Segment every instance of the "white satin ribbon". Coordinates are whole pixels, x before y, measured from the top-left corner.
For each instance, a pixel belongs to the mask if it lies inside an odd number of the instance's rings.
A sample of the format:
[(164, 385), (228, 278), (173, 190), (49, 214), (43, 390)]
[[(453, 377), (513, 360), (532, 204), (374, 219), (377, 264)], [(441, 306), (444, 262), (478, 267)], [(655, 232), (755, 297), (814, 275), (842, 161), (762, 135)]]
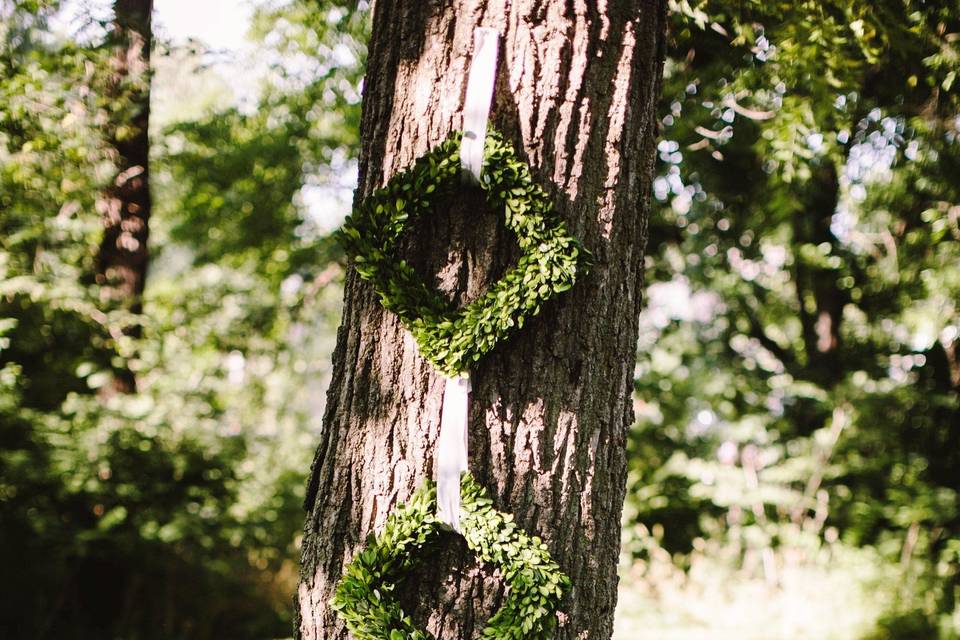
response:
[(489, 114), (496, 74), (499, 34), (496, 29), (486, 28), (475, 28), (474, 33), (474, 48), (468, 80), (463, 113), (463, 133), (460, 152), (462, 172), (465, 180), (479, 183), (482, 170), (484, 148)]
[(469, 376), (465, 374), (459, 377), (446, 379), (436, 460), (437, 508), (437, 517), (459, 533), (461, 508), (460, 485), (461, 473), (468, 470), (468, 401), (471, 388)]
[[(468, 401), (471, 388), (469, 376), (463, 373), (460, 377), (446, 379), (436, 457), (437, 518), (459, 533), (461, 509), (460, 482), (462, 473), (468, 470)], [(487, 126), (495, 81), (499, 41), (499, 34), (495, 28), (475, 28), (474, 33), (474, 48), (467, 85), (463, 114), (463, 132), (460, 151), (463, 180), (479, 183), (482, 169)]]

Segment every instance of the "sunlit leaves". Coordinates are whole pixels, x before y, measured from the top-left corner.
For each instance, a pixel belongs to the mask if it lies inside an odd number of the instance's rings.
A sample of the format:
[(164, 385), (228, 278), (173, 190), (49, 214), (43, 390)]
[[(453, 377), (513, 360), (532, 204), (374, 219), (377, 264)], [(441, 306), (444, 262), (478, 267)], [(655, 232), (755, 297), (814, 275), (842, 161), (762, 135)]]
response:
[[(631, 442), (636, 517), (683, 563), (684, 554), (707, 539), (713, 550), (723, 541), (777, 554), (785, 540), (820, 532), (801, 544), (824, 544), (837, 539), (882, 550), (895, 568), (910, 521), (924, 523), (914, 552), (932, 594), (960, 575), (960, 563), (942, 556), (943, 540), (957, 534), (954, 510), (939, 501), (955, 499), (960, 487), (944, 470), (959, 463), (956, 424), (959, 416), (957, 355), (960, 229), (950, 221), (958, 203), (957, 93), (941, 90), (956, 65), (957, 5), (904, 2), (876, 6), (844, 1), (823, 3), (674, 3), (675, 41), (660, 110), (664, 132), (654, 196), (661, 203), (650, 234), (658, 255), (649, 261), (650, 305), (642, 320), (637, 386), (639, 422)], [(823, 453), (837, 407), (844, 407), (847, 421), (835, 446)], [(946, 594), (941, 604), (923, 603), (925, 615), (946, 615), (953, 602)], [(805, 495), (812, 482), (822, 489), (826, 507)], [(909, 491), (892, 490), (904, 481)]]

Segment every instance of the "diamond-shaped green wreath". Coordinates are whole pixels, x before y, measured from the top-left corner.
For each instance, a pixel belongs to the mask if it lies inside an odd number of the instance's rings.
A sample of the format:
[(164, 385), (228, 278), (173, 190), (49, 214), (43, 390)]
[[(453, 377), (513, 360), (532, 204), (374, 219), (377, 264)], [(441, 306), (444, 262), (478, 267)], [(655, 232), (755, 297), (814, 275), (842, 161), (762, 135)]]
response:
[(542, 188), (533, 181), (528, 166), (516, 157), (513, 147), (494, 131), (487, 136), (481, 185), (491, 208), (503, 208), (506, 226), (514, 232), (522, 253), (515, 267), (476, 301), (459, 310), (423, 282), (408, 262), (397, 257), (399, 238), (412, 219), (429, 212), (439, 196), (461, 187), (460, 134), (456, 132), (364, 200), (345, 221), (340, 237), (360, 276), (371, 282), (385, 308), (397, 314), (416, 340), (421, 355), (446, 376), (458, 375), (531, 317), (539, 313), (542, 303), (572, 286), (579, 272), (586, 266), (586, 253), (553, 214), (553, 205)]
[[(468, 546), (484, 561), (499, 566), (507, 588), (506, 601), (500, 610), (491, 617), (483, 632), (483, 638), (537, 640), (550, 638), (557, 622), (556, 611), (571, 582), (552, 559), (545, 544), (537, 537), (531, 537), (514, 523), (511, 515), (495, 510), (484, 489), (467, 473), (461, 479), (462, 513), (460, 523)], [(368, 537), (367, 545), (346, 568), (338, 584), (331, 603), (357, 640), (428, 640), (432, 636), (416, 628), (394, 597), (400, 580), (418, 563), (416, 554), (438, 537), (442, 526), (436, 516), (436, 490), (433, 482), (428, 481), (417, 490), (406, 504), (397, 506), (388, 517), (381, 534)]]

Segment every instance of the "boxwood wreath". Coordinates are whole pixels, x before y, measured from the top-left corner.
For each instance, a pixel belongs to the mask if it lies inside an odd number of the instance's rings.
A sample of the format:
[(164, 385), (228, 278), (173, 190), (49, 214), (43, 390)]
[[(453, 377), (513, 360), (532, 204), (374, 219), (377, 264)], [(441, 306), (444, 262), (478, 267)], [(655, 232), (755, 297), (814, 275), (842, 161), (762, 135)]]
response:
[[(495, 510), (485, 490), (467, 473), (461, 479), (462, 531), (468, 546), (481, 560), (499, 566), (507, 587), (506, 603), (489, 620), (482, 634), (482, 638), (537, 640), (550, 638), (557, 625), (556, 609), (571, 583), (552, 559), (544, 543), (537, 537), (531, 537), (514, 523), (512, 516)], [(417, 554), (437, 539), (443, 526), (436, 517), (436, 487), (429, 479), (413, 495), (407, 503), (394, 508), (380, 535), (369, 536), (366, 548), (355, 556), (338, 583), (331, 603), (357, 640), (429, 640), (433, 636), (416, 628), (394, 597), (402, 578), (418, 564)]]
[[(459, 310), (424, 282), (398, 253), (400, 240), (411, 221), (430, 212), (440, 198), (461, 187), (460, 133), (456, 133), (397, 174), (355, 208), (342, 227), (340, 238), (360, 277), (371, 283), (384, 308), (395, 313), (413, 336), (423, 357), (445, 376), (456, 377), (540, 311), (544, 302), (570, 288), (586, 267), (588, 255), (554, 215), (553, 204), (509, 143), (492, 130), (485, 141), (483, 170), (480, 183), (490, 207), (503, 209), (506, 227), (514, 233), (522, 253), (516, 265), (476, 301)], [(570, 583), (539, 538), (529, 536), (513, 522), (512, 516), (495, 510), (485, 491), (468, 473), (461, 476), (460, 528), (469, 548), (484, 561), (499, 566), (507, 587), (505, 602), (483, 630), (484, 639), (538, 639), (550, 637), (557, 624), (556, 611)], [(415, 555), (436, 539), (446, 526), (436, 516), (436, 484), (428, 480), (405, 505), (398, 506), (389, 516), (381, 534), (368, 537), (367, 547), (356, 555), (340, 579), (331, 603), (357, 640), (427, 640), (431, 636), (415, 627), (394, 597), (403, 576), (418, 563)]]
[(486, 140), (481, 186), (492, 209), (503, 208), (507, 228), (514, 232), (522, 253), (516, 265), (481, 297), (459, 311), (422, 281), (409, 263), (397, 255), (400, 237), (412, 220), (430, 212), (439, 197), (461, 186), (460, 133), (456, 133), (389, 180), (387, 184), (366, 198), (349, 216), (341, 229), (341, 240), (359, 275), (371, 283), (385, 308), (395, 313), (413, 336), (423, 357), (449, 378), (462, 372), (528, 319), (538, 314), (544, 301), (570, 288), (586, 265), (586, 253), (554, 215), (553, 205), (542, 188), (533, 181), (528, 166), (517, 157), (512, 146), (492, 130)]

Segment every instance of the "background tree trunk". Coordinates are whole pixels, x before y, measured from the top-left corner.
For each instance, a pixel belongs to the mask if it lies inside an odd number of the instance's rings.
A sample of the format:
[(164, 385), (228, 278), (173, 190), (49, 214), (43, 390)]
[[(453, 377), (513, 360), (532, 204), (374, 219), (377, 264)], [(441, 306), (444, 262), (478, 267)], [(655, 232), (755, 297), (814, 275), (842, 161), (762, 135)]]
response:
[[(529, 533), (541, 535), (574, 585), (561, 616), (560, 638), (609, 638), (617, 592), (616, 569), (626, 471), (625, 434), (632, 422), (631, 398), (656, 125), (655, 112), (663, 60), (665, 2), (557, 2), (543, 0), (421, 2), (377, 0), (365, 83), (358, 199), (461, 126), (461, 110), (475, 26), (496, 27), (503, 35), (492, 121), (529, 161), (535, 177), (555, 199), (557, 210), (594, 256), (592, 272), (474, 368), (470, 437), (470, 470), (490, 491), (498, 508), (511, 513)], [(382, 310), (369, 287), (352, 273), (347, 278), (344, 309), (322, 437), (308, 486), (297, 635), (304, 640), (346, 638), (346, 631), (328, 604), (343, 568), (370, 533), (433, 471), (432, 450), (438, 434), (443, 381), (421, 358), (395, 316)], [(467, 193), (410, 232), (408, 255), (425, 276), (459, 303), (471, 301), (518, 257), (514, 241), (504, 229), (500, 213), (482, 208), (477, 193)], [(457, 535), (449, 534), (424, 568), (406, 582), (401, 601), (417, 623), (438, 638), (474, 638), (502, 601), (503, 586), (488, 566), (479, 565)]]
[[(99, 206), (104, 226), (104, 234), (98, 255), (97, 276), (102, 304), (108, 309), (123, 308), (137, 314), (141, 313), (148, 259), (148, 224), (151, 207), (149, 175), (150, 53), (152, 38), (151, 23), (153, 0), (116, 0), (114, 4), (115, 20), (112, 37), (114, 49), (110, 77), (108, 81), (111, 118), (109, 137), (116, 153), (117, 177), (100, 199)], [(135, 390), (135, 379), (130, 369), (120, 368), (114, 372), (113, 390), (129, 393)], [(137, 336), (140, 328), (136, 326), (127, 333)]]

